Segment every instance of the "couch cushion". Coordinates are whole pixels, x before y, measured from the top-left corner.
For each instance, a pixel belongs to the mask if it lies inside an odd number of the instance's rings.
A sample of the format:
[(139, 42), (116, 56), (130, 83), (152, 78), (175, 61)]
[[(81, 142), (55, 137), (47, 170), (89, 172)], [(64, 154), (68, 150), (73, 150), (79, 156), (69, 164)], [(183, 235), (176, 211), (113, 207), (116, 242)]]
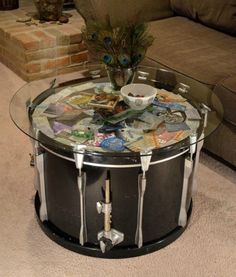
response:
[(185, 16), (191, 19), (196, 20), (197, 20), (197, 14), (200, 2), (200, 0), (170, 0), (171, 7), (175, 14), (181, 16)]
[(218, 83), (214, 89), (215, 94), (218, 96), (221, 101), (223, 105), (224, 111), (224, 116), (225, 120), (235, 125), (236, 127), (236, 75), (232, 77), (222, 80), (219, 84)]
[(105, 22), (107, 15), (109, 15), (112, 25), (118, 25), (122, 24), (127, 21), (147, 21), (159, 19), (168, 17), (173, 15), (173, 11), (171, 9), (169, 0), (147, 0), (143, 1), (131, 0), (125, 0), (127, 1), (119, 0), (74, 0), (76, 7), (78, 11), (86, 21), (91, 20), (96, 20), (100, 22)]
[(186, 16), (190, 18), (200, 22), (206, 25), (228, 33), (232, 35), (236, 35), (236, 0), (194, 0), (171, 0), (171, 6), (174, 12), (178, 15)]
[(183, 17), (173, 17), (171, 18), (155, 21), (150, 23), (150, 30), (155, 38), (153, 45), (149, 49), (146, 56), (152, 59), (203, 83), (213, 86), (223, 79), (236, 75), (236, 38), (210, 28)]
[(208, 150), (212, 153), (222, 158), (236, 167), (236, 126), (234, 126), (226, 122), (222, 122), (222, 124), (210, 135), (205, 139), (204, 144), (204, 148)]

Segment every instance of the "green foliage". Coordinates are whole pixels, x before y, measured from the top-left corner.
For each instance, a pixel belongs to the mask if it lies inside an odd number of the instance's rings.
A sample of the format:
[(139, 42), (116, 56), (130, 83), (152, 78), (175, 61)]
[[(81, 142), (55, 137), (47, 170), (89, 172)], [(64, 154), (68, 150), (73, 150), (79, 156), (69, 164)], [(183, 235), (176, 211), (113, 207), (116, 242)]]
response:
[(103, 25), (95, 22), (87, 22), (86, 27), (82, 28), (82, 35), (84, 40), (87, 45), (89, 51), (107, 65), (117, 67), (122, 67), (124, 68), (137, 66), (144, 58), (148, 47), (153, 43), (153, 37), (148, 33), (147, 28), (147, 24), (142, 23), (132, 24), (128, 23), (118, 27), (112, 27), (108, 19), (107, 24)]

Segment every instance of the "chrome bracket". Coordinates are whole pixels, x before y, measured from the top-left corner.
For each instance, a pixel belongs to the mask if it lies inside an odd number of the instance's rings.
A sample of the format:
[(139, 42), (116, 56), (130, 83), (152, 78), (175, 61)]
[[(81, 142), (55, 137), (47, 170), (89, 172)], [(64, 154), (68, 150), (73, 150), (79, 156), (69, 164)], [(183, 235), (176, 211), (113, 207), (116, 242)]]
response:
[(112, 209), (111, 203), (105, 203), (101, 201), (97, 202), (97, 210), (100, 215), (102, 213), (111, 215)]
[(137, 248), (141, 248), (143, 244), (143, 235), (142, 228), (143, 214), (143, 210), (144, 196), (146, 188), (146, 172), (148, 171), (150, 164), (152, 155), (152, 151), (148, 151), (150, 152), (141, 152), (140, 155), (141, 162), (142, 174), (139, 175), (138, 182), (138, 205), (137, 220), (137, 224), (135, 238), (135, 244), (139, 247)]
[(186, 84), (182, 83), (179, 83), (178, 93), (179, 92), (185, 94), (189, 92), (190, 86)]
[(201, 106), (201, 113), (203, 114), (204, 120), (203, 127), (205, 128), (207, 126), (208, 112), (209, 112), (211, 111), (210, 107), (209, 107), (206, 105), (202, 103)]
[(120, 232), (113, 228), (112, 228), (108, 231), (106, 231), (104, 230), (98, 233), (98, 239), (100, 243), (100, 248), (102, 252), (103, 253), (104, 253), (110, 250), (111, 248), (120, 243), (124, 240), (124, 234)]
[[(148, 80), (149, 73), (145, 71), (138, 71), (138, 79), (143, 80)], [(154, 81), (156, 80), (151, 80)]]
[(84, 154), (86, 146), (82, 145), (76, 145), (74, 149), (75, 150), (74, 155), (75, 162), (76, 164), (76, 168), (78, 169), (79, 173), (77, 177), (77, 181), (80, 197), (80, 223), (80, 231), (79, 240), (81, 245), (84, 245), (85, 242), (87, 242), (87, 235), (86, 216), (86, 207), (85, 196), (86, 190), (85, 192), (86, 186), (86, 173), (82, 171), (83, 162), (84, 158)]
[(89, 71), (89, 73), (92, 79), (100, 78), (101, 76), (101, 70), (99, 69), (95, 70), (93, 70)]

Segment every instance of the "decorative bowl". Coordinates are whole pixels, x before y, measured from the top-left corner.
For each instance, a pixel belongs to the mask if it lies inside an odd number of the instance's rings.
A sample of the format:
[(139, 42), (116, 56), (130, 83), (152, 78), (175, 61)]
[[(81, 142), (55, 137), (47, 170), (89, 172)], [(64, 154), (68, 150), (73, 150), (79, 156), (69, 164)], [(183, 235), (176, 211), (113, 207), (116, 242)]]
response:
[(152, 103), (156, 95), (157, 89), (149, 85), (140, 83), (134, 83), (123, 86), (120, 91), (122, 96), (125, 103), (130, 106), (131, 109), (138, 110), (142, 110), (144, 109)]

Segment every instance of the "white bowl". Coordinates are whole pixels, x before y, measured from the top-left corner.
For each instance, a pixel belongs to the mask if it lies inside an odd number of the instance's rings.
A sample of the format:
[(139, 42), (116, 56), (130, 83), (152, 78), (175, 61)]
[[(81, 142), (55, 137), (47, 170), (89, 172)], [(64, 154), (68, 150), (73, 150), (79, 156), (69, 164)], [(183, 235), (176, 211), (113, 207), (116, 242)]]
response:
[[(125, 103), (130, 106), (131, 109), (137, 110), (141, 110), (145, 108), (150, 105), (153, 101), (156, 95), (157, 89), (149, 85), (140, 83), (134, 83), (123, 86), (120, 91), (122, 96)], [(133, 96), (129, 96), (130, 92)], [(143, 97), (135, 97), (138, 96), (138, 95)]]

